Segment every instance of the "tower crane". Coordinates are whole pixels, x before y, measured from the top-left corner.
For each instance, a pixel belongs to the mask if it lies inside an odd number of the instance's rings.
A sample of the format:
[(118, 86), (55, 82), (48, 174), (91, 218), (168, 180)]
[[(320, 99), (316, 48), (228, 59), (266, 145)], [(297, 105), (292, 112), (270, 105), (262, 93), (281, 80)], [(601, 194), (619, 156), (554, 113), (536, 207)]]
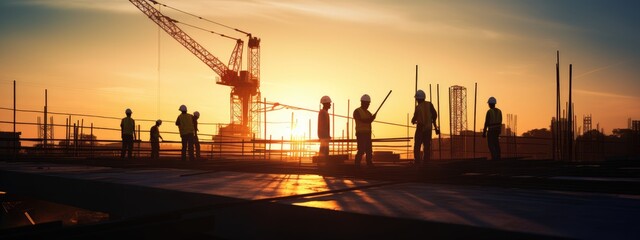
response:
[(214, 71), (219, 77), (216, 83), (222, 85), (230, 86), (232, 89), (230, 94), (231, 116), (230, 124), (219, 129), (219, 135), (224, 136), (233, 136), (248, 137), (253, 133), (260, 137), (260, 114), (256, 112), (259, 108), (260, 94), (259, 86), (260, 88), (260, 39), (247, 32), (236, 29), (235, 30), (244, 34), (248, 37), (248, 52), (247, 70), (241, 70), (242, 58), (242, 54), (244, 43), (241, 39), (234, 38), (221, 34), (215, 33), (221, 36), (236, 40), (236, 44), (234, 49), (231, 54), (228, 65), (226, 65), (202, 46), (175, 24), (179, 22), (167, 16), (165, 16), (151, 4), (156, 4), (165, 5), (153, 0), (128, 0), (172, 37), (186, 48)]

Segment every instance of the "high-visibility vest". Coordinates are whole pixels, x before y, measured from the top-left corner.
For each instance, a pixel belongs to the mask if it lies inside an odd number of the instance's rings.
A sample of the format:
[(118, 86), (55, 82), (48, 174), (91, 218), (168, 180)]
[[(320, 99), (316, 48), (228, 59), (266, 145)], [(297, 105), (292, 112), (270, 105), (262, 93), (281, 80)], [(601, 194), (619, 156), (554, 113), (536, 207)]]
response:
[(122, 134), (132, 135), (134, 134), (135, 126), (135, 121), (130, 117), (126, 117), (121, 120), (121, 126)]
[(176, 122), (179, 128), (180, 135), (190, 134), (194, 134), (193, 116), (190, 114), (185, 113), (179, 115), (177, 120)]
[(489, 123), (488, 127), (491, 128), (501, 128), (502, 122), (502, 114), (500, 109), (496, 108), (491, 108), (488, 110), (489, 118)]
[(364, 122), (356, 120), (355, 122), (356, 124), (355, 130), (356, 128), (356, 133), (372, 133), (371, 128), (372, 130), (370, 119), (373, 117), (371, 113), (367, 110), (363, 109), (360, 107), (355, 110), (359, 115), (362, 121), (363, 120), (370, 120)]
[(417, 121), (420, 128), (421, 126), (423, 131), (431, 131), (433, 122), (431, 111), (431, 103), (427, 101), (424, 101), (417, 106), (416, 111), (416, 113)]

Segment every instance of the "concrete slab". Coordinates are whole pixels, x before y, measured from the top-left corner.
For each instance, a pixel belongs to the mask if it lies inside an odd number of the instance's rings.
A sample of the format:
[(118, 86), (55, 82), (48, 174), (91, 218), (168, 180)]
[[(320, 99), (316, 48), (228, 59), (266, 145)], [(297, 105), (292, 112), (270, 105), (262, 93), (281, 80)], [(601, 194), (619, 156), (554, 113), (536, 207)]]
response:
[[(165, 190), (251, 201), (257, 200), (293, 206), (298, 206), (382, 217), (445, 223), (544, 235), (584, 239), (640, 239), (640, 231), (635, 220), (640, 214), (640, 196), (630, 195), (499, 188), (480, 186), (462, 186), (424, 183), (381, 181), (341, 177), (327, 177), (311, 174), (276, 174), (174, 169), (129, 169), (51, 164), (19, 163), (0, 163), (0, 174), (18, 173), (61, 178), (74, 181), (81, 180)], [(136, 201), (145, 202), (154, 199), (142, 199), (139, 195)], [(11, 180), (1, 177), (2, 182)], [(209, 201), (213, 203), (220, 203), (225, 201)]]

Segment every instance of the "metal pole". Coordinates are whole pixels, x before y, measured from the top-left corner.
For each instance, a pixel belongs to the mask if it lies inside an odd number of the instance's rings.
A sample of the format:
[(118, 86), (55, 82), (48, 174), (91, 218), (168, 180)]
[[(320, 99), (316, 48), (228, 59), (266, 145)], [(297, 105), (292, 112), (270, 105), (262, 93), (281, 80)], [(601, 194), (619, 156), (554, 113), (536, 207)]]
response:
[(374, 115), (377, 114), (380, 109), (386, 101), (389, 96), (392, 92), (392, 91), (391, 89), (384, 99), (378, 108), (375, 112)]
[(43, 145), (45, 153), (47, 152), (47, 141), (48, 143), (47, 136), (47, 132), (48, 124), (47, 113), (48, 97), (48, 93), (46, 88), (45, 91), (45, 97), (44, 116), (44, 130), (43, 128), (44, 134), (44, 141)]
[(567, 131), (568, 129), (568, 161), (573, 161), (573, 119), (572, 88), (572, 64), (570, 64), (569, 73), (569, 97), (568, 112), (567, 116), (568, 126)]
[(13, 153), (13, 159), (15, 160), (17, 157), (17, 141), (18, 143), (17, 139), (18, 139), (16, 131), (16, 82), (14, 79), (13, 84), (13, 133), (12, 137)]
[(350, 117), (350, 99), (348, 99), (347, 110), (347, 119), (346, 124), (347, 138), (347, 142), (346, 146), (347, 148), (347, 160), (351, 159), (350, 158), (350, 133), (349, 122), (351, 118)]
[(93, 123), (91, 123), (90, 134), (90, 139), (91, 153), (90, 155), (92, 159), (94, 156), (94, 147), (93, 130)]
[(453, 144), (454, 146), (453, 140), (453, 136), (452, 127), (453, 129), (451, 118), (452, 118), (451, 107), (451, 87), (450, 87), (448, 92), (449, 94), (449, 113), (450, 131), (450, 159), (453, 159)]
[[(83, 142), (83, 137), (84, 123), (84, 119), (81, 119), (80, 132), (80, 144), (84, 143)], [(81, 146), (82, 150), (84, 150), (84, 146)]]
[[(441, 134), (438, 135), (439, 147), (439, 159), (442, 159), (442, 140), (441, 135), (442, 137), (442, 131)], [(437, 110), (439, 115), (441, 113), (439, 109), (440, 105), (439, 90), (439, 85), (438, 83), (436, 87), (437, 89), (437, 102), (438, 100), (437, 107), (438, 108)], [(441, 126), (440, 121), (441, 117), (439, 117), (437, 118), (438, 124), (438, 126)]]
[(475, 156), (476, 150), (476, 119), (477, 117), (476, 113), (477, 109), (477, 81), (475, 84), (474, 93), (474, 119), (473, 142), (473, 157), (475, 160), (476, 154)]
[[(262, 98), (264, 99), (263, 105), (264, 113), (264, 138), (262, 138), (266, 141), (267, 139), (267, 109), (266, 98)], [(263, 146), (264, 148), (264, 160), (267, 160), (267, 151), (266, 153), (267, 147), (265, 146), (267, 146), (266, 142), (265, 142)]]
[[(409, 139), (410, 135), (410, 130), (409, 123), (410, 125), (409, 115), (411, 114), (407, 113), (406, 125), (407, 135), (407, 139)], [(409, 159), (409, 153), (410, 155), (409, 148), (409, 144), (407, 144), (406, 149), (407, 159)]]
[[(266, 98), (264, 98), (263, 109), (264, 107), (264, 138), (266, 141), (267, 137), (267, 109)], [(266, 150), (266, 146), (265, 144), (265, 148)]]
[[(418, 88), (418, 65), (416, 65), (415, 70), (415, 84), (414, 95), (417, 92)], [(417, 100), (414, 100), (415, 104), (416, 106), (417, 104)]]
[[(332, 126), (331, 124), (332, 132), (332, 137), (334, 138), (336, 137), (335, 132), (335, 103), (332, 103)], [(334, 144), (331, 144), (331, 152), (333, 152), (335, 151), (335, 147)], [(331, 155), (330, 153), (329, 155)]]
[(561, 134), (560, 127), (560, 85), (559, 64), (559, 51), (557, 51), (556, 75), (556, 109), (555, 130), (553, 146), (553, 160), (557, 160), (561, 159), (561, 157), (559, 153), (560, 145), (560, 139)]
[(14, 79), (13, 84), (13, 134), (15, 138), (16, 130), (16, 82)]

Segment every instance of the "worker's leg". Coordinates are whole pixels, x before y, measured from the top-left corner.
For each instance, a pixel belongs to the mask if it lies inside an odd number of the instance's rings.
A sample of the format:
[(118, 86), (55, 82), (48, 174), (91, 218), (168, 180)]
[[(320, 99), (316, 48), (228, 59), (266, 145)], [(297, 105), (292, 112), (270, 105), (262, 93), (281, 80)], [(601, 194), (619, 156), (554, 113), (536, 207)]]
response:
[(195, 134), (193, 140), (194, 140), (194, 144), (195, 148), (196, 157), (199, 158), (201, 157), (201, 153), (200, 149), (201, 150), (198, 136), (199, 135)]
[(487, 139), (489, 148), (491, 155), (492, 160), (499, 160), (499, 154), (498, 137), (498, 133), (495, 131), (488, 131), (487, 135)]
[(357, 152), (355, 156), (355, 166), (358, 167), (361, 165), (361, 160), (362, 156), (365, 152), (365, 134), (361, 134), (357, 133), (356, 135), (357, 141)]
[(121, 137), (122, 140), (121, 145), (121, 158), (124, 158), (125, 157), (126, 143), (127, 145), (126, 140), (125, 134), (122, 134)]
[(186, 160), (186, 155), (188, 140), (188, 134), (184, 134), (186, 135), (181, 135), (181, 144), (182, 148), (181, 149), (181, 160), (184, 161)]
[(325, 157), (329, 155), (329, 139), (320, 139), (320, 144), (319, 155)]
[(190, 134), (189, 135), (187, 141), (188, 144), (189, 158), (190, 161), (194, 161), (195, 160), (194, 151), (194, 135)]
[(133, 135), (129, 135), (128, 144), (128, 158), (131, 159), (132, 157), (133, 147), (134, 143), (133, 139)]
[(364, 139), (364, 145), (366, 156), (366, 160), (367, 166), (373, 166), (372, 159), (373, 155), (372, 146), (372, 141), (371, 134), (365, 134)]
[(417, 130), (416, 131), (414, 135), (414, 164), (421, 164), (421, 147), (423, 144), (423, 135), (421, 131)]
[(425, 164), (429, 161), (431, 160), (431, 131), (425, 131), (423, 135), (423, 146), (424, 151), (423, 156), (423, 164)]
[(157, 141), (152, 141), (151, 144), (152, 149), (151, 156), (152, 159), (157, 160), (159, 157), (159, 142)]

